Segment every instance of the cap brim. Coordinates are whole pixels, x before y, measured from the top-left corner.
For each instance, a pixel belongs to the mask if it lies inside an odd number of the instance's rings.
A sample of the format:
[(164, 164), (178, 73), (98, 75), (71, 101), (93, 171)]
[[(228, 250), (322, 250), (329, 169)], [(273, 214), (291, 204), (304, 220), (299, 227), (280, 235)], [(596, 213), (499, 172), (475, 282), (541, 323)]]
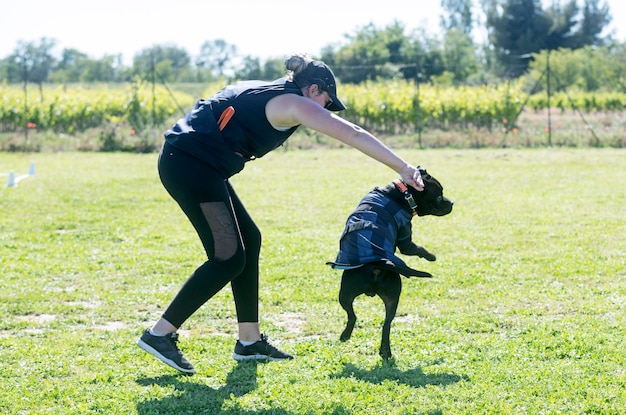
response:
[(330, 98), (332, 99), (332, 103), (327, 107), (328, 110), (333, 111), (341, 111), (346, 109), (346, 106), (340, 101), (338, 97), (334, 94), (329, 93)]

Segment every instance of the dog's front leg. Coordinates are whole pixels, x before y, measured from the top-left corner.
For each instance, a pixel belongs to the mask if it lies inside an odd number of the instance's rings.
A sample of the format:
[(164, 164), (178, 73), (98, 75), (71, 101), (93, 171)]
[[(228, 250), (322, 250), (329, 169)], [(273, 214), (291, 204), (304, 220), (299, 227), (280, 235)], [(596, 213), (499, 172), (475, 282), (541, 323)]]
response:
[(398, 248), (402, 254), (407, 255), (411, 255), (420, 257), (425, 259), (429, 261), (436, 261), (436, 256), (423, 247), (415, 244), (414, 242), (409, 242), (398, 246)]

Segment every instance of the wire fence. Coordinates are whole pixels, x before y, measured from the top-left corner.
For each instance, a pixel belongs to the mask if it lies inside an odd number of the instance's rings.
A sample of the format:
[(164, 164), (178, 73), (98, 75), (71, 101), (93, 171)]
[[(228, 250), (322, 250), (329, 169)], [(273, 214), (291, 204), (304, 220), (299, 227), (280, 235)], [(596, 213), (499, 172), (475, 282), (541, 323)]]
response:
[[(623, 121), (626, 98), (624, 94), (609, 95), (591, 94), (583, 98), (569, 94), (551, 68), (549, 58), (546, 67), (528, 94), (509, 81), (490, 86), (443, 88), (422, 82), (418, 74), (413, 82), (387, 81), (341, 86), (349, 107), (342, 116), (379, 134), (410, 137), (410, 144), (418, 147), (448, 145), (468, 146), (553, 145), (585, 145), (623, 147), (626, 142), (626, 126)], [(0, 146), (2, 150), (31, 149), (30, 136), (32, 131), (47, 131), (64, 134), (77, 134), (88, 129), (99, 129), (100, 150), (124, 150), (118, 132), (126, 125), (136, 141), (127, 150), (153, 151), (159, 142), (146, 143), (145, 132), (163, 128), (166, 123), (183, 115), (198, 96), (178, 91), (152, 65), (146, 81), (139, 81), (121, 88), (89, 88), (85, 90), (57, 86), (56, 93), (44, 93), (41, 85), (29, 85), (25, 78), (20, 97), (15, 88), (2, 86), (4, 99), (0, 106), (0, 133), (12, 133), (12, 142), (17, 142), (15, 132), (23, 131), (22, 144)], [(424, 138), (426, 130), (431, 136), (456, 135), (454, 143), (444, 138), (435, 143)], [(547, 81), (546, 94), (537, 94), (538, 85), (543, 85), (545, 77)], [(608, 114), (613, 114), (614, 121), (610, 123)], [(37, 88), (39, 99), (32, 96)]]

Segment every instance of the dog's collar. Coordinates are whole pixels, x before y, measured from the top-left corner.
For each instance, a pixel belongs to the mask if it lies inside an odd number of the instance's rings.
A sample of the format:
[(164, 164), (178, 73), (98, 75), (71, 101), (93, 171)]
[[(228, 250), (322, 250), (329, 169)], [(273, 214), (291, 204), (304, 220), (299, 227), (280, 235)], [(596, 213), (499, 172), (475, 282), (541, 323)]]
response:
[(417, 216), (417, 205), (413, 197), (409, 191), (407, 187), (400, 179), (397, 179), (392, 182), (398, 190), (403, 194), (404, 198), (407, 202), (412, 211), (412, 216)]

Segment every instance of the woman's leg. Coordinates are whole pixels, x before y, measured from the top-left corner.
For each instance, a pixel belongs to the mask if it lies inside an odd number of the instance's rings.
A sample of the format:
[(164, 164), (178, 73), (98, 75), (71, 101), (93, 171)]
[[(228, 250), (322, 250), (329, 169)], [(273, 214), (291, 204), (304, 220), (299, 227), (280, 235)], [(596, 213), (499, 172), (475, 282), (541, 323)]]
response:
[(176, 330), (203, 304), (231, 281), (239, 326), (240, 337), (236, 344), (233, 356), (236, 360), (259, 359), (281, 360), (293, 357), (282, 352), (269, 343), (266, 337), (260, 334), (258, 319), (258, 263), (261, 241), (260, 232), (230, 185), (217, 172), (189, 156), (166, 144), (159, 159), (159, 172), (163, 184), (172, 197), (176, 200), (195, 228), (203, 244), (208, 260), (194, 271), (182, 287), (152, 330), (146, 330), (138, 342), (140, 346), (172, 367), (187, 373), (193, 373), (193, 366), (184, 358), (176, 345), (177, 337)]
[[(204, 246), (208, 260), (195, 270), (179, 291), (162, 316), (172, 327), (179, 328), (196, 310), (224, 287), (227, 283), (240, 274), (246, 265), (246, 255), (229, 191), (229, 187), (224, 180), (216, 171), (192, 157), (171, 148), (160, 157), (159, 170), (162, 182), (169, 193), (178, 203), (196, 230)], [(168, 328), (166, 324), (157, 324), (153, 330), (160, 328)]]
[(238, 276), (231, 281), (231, 286), (236, 307), (238, 324), (239, 338), (233, 352), (233, 359), (238, 360), (248, 360), (252, 359), (269, 360), (279, 360), (292, 359), (293, 356), (280, 350), (270, 343), (267, 337), (260, 333), (258, 313), (259, 289), (259, 257), (261, 245), (261, 235), (258, 228), (248, 213), (232, 187), (227, 183), (233, 206), (245, 248), (245, 266)]
[(261, 337), (259, 325), (258, 305), (259, 281), (259, 257), (262, 238), (259, 230), (231, 185), (227, 183), (233, 206), (244, 243), (246, 259), (244, 268), (240, 274), (231, 281), (231, 285), (237, 314), (239, 338), (242, 341), (258, 341)]

